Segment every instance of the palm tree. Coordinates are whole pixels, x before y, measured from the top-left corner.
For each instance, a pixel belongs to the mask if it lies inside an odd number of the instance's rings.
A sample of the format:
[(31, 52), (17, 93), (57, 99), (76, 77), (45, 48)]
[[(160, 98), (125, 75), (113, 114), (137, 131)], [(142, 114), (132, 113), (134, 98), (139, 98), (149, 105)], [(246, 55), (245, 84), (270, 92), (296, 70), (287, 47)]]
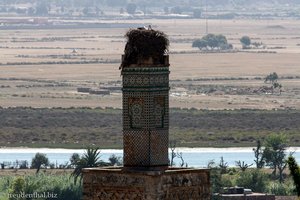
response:
[(75, 164), (75, 168), (71, 175), (72, 176), (74, 177), (74, 182), (76, 183), (78, 178), (79, 176), (81, 181), (82, 179), (82, 169), (87, 168), (95, 167), (108, 166), (108, 163), (103, 162), (105, 161), (100, 160), (100, 152), (99, 148), (87, 148), (83, 155), (82, 155), (80, 159), (79, 158)]

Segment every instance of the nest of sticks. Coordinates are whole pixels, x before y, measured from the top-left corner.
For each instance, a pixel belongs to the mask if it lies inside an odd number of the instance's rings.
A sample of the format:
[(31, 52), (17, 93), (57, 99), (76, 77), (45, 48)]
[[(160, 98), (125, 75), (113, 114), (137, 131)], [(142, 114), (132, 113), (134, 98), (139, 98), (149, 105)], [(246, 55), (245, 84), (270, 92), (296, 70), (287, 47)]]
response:
[(125, 36), (127, 39), (127, 43), (124, 52), (124, 56), (120, 68), (127, 67), (132, 64), (138, 64), (138, 60), (147, 60), (152, 58), (154, 64), (163, 64), (163, 60), (164, 54), (168, 52), (169, 42), (168, 37), (163, 32), (151, 29), (132, 29), (127, 32)]

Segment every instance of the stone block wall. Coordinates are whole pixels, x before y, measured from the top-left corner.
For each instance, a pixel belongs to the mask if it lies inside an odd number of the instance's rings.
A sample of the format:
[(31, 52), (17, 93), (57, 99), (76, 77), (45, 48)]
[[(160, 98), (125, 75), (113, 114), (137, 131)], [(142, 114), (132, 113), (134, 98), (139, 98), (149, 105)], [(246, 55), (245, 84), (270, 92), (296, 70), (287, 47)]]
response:
[(203, 169), (171, 169), (164, 171), (130, 171), (119, 168), (95, 168), (91, 169), (84, 169), (83, 174), (83, 200), (186, 200), (210, 200), (210, 185), (209, 170)]

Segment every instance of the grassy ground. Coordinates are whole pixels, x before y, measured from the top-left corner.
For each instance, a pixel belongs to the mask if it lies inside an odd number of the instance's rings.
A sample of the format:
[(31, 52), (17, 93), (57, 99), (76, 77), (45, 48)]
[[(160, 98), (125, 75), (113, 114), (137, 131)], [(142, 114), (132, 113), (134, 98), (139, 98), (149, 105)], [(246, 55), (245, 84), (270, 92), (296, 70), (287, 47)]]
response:
[[(112, 109), (70, 108), (66, 109), (62, 108), (2, 108), (0, 111), (0, 146), (7, 146), (51, 147), (78, 148), (82, 148), (92, 145), (96, 145), (102, 148), (122, 148), (122, 130), (121, 109)], [(254, 146), (257, 139), (264, 139), (269, 133), (285, 133), (290, 141), (290, 145), (295, 146), (300, 146), (299, 134), (300, 128), (300, 111), (294, 110), (221, 110), (216, 111), (187, 109), (171, 109), (170, 116), (170, 140), (176, 140), (178, 146), (189, 147), (221, 147)]]

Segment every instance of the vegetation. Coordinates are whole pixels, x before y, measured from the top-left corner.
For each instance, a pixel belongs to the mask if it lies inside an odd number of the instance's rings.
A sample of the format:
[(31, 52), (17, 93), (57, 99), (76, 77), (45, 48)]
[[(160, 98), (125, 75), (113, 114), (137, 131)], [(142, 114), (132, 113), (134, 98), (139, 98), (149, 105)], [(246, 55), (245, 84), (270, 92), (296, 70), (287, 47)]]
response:
[(122, 158), (118, 156), (117, 156), (114, 154), (113, 154), (109, 157), (108, 161), (109, 159), (109, 165), (114, 166), (121, 166), (123, 162), (122, 163)]
[(247, 164), (243, 161), (239, 161), (241, 160), (237, 161), (236, 162), (236, 166), (239, 167), (240, 170), (242, 171), (246, 171), (246, 169), (247, 169), (253, 165), (254, 164)]
[[(120, 163), (120, 159), (113, 154), (110, 158), (110, 164), (100, 160), (100, 152), (98, 148), (88, 148), (80, 158), (78, 154), (73, 154), (70, 159), (71, 163), (74, 163), (75, 168), (70, 177), (70, 174), (56, 175), (51, 174), (50, 176), (43, 173), (39, 173), (34, 176), (27, 175), (23, 176), (4, 176), (0, 177), (0, 193), (5, 195), (10, 193), (17, 194), (21, 193), (30, 194), (36, 193), (41, 194), (45, 192), (49, 194), (57, 195), (57, 199), (61, 200), (68, 199), (81, 199), (82, 189), (81, 181), (78, 184), (77, 180), (80, 176), (80, 181), (81, 179), (81, 169), (87, 167), (91, 167), (106, 166), (115, 163)], [(277, 195), (295, 195), (291, 177), (284, 175), (282, 181), (280, 176), (274, 176), (268, 168), (256, 169), (248, 167), (252, 166), (244, 163), (246, 162), (236, 161), (238, 168), (229, 168), (227, 163), (222, 156), (218, 165), (212, 160), (207, 167), (211, 169), (212, 193), (218, 193), (225, 187), (238, 186), (250, 189), (255, 192), (271, 193)], [(258, 144), (257, 149), (263, 149), (263, 153), (271, 151), (267, 149), (270, 145), (274, 149), (278, 149), (279, 143), (284, 142), (284, 137), (281, 135), (269, 135), (266, 139), (263, 147)], [(299, 186), (299, 168), (293, 157), (289, 157), (288, 163), (298, 192)], [(175, 156), (182, 161), (178, 164), (181, 166), (186, 166), (181, 153), (175, 153), (175, 148), (174, 143), (172, 143), (174, 148), (172, 152), (174, 152)], [(9, 199), (14, 200), (14, 198), (10, 198)]]
[[(70, 178), (69, 174), (59, 175), (47, 175), (43, 173), (39, 173), (38, 175), (13, 176), (0, 176), (0, 200), (16, 200), (21, 198), (14, 199), (16, 198), (8, 198), (8, 193), (14, 194), (18, 194), (22, 193), (29, 194), (35, 194), (33, 193), (40, 194), (52, 194), (56, 196), (58, 200), (80, 200), (82, 196), (82, 184), (74, 184), (74, 181), (72, 177)], [(55, 199), (50, 197), (48, 198), (42, 198), (45, 199)]]
[(281, 90), (282, 86), (279, 82), (278, 84), (278, 80), (279, 78), (276, 72), (273, 72), (266, 76), (264, 82), (267, 83), (271, 83), (272, 85), (272, 94), (274, 91), (274, 89), (278, 88), (280, 90), (280, 94), (281, 94)]
[(75, 168), (71, 175), (74, 177), (75, 184), (78, 178), (82, 179), (82, 169), (86, 168), (99, 167), (104, 166), (108, 166), (109, 164), (104, 162), (101, 160), (100, 159), (100, 152), (99, 148), (87, 148), (86, 152), (79, 158), (81, 159), (76, 160), (75, 164)]
[(176, 158), (180, 160), (180, 161), (178, 166), (183, 167), (188, 167), (188, 163), (186, 163), (183, 157), (183, 156), (182, 152), (175, 152), (176, 150), (176, 142), (174, 141), (170, 141), (169, 146), (169, 147), (171, 151), (169, 162), (169, 166), (172, 167), (176, 166), (175, 158), (176, 160)]
[(73, 153), (71, 157), (70, 158), (70, 166), (71, 168), (75, 168), (78, 162), (79, 164), (80, 160), (80, 155), (77, 153)]
[(243, 36), (240, 40), (241, 44), (242, 42), (243, 49), (247, 49), (251, 44), (251, 40), (249, 36)]
[(254, 161), (256, 165), (256, 168), (259, 169), (263, 168), (265, 164), (265, 159), (263, 151), (263, 148), (260, 140), (257, 140), (257, 143), (256, 148), (253, 148), (255, 159)]
[[(100, 108), (93, 109), (89, 108), (27, 108), (17, 107), (15, 108), (0, 108), (0, 146), (7, 146), (51, 147), (78, 148), (84, 148), (91, 145), (100, 146), (103, 148), (122, 148), (122, 142), (121, 110), (109, 108), (104, 109)], [(223, 110), (216, 111), (189, 109), (178, 109), (174, 108), (170, 110), (170, 140), (176, 141), (176, 147), (195, 147), (199, 146), (206, 147), (256, 146), (257, 140), (263, 141), (270, 133), (284, 133), (287, 138), (289, 146), (296, 146), (300, 145), (299, 135), (300, 125), (300, 111), (296, 110)]]
[(294, 157), (293, 156), (289, 156), (287, 163), (288, 162), (290, 172), (293, 178), (294, 184), (295, 185), (298, 197), (300, 197), (300, 168), (297, 163)]
[(287, 141), (286, 136), (282, 134), (271, 134), (266, 138), (265, 143), (265, 147), (264, 152), (263, 152), (266, 164), (268, 166), (272, 169), (273, 169), (273, 175), (276, 176), (277, 174), (277, 170), (278, 168), (279, 178), (279, 182), (282, 183), (283, 181), (283, 172), (287, 165), (286, 159), (286, 155)]
[[(236, 168), (227, 168), (225, 174), (221, 167), (217, 165), (213, 162), (211, 162), (208, 167), (211, 169), (211, 175), (212, 193), (220, 193), (224, 187), (232, 187), (236, 186), (245, 188), (250, 189), (254, 192), (259, 192), (273, 194), (281, 196), (288, 196), (295, 195), (294, 189), (296, 189), (291, 182), (291, 177), (286, 176), (284, 183), (280, 183), (276, 177), (275, 179), (267, 168), (261, 169), (249, 168), (245, 170), (240, 169)], [(220, 162), (225, 162), (222, 158)]]
[(38, 173), (41, 167), (47, 167), (49, 165), (49, 161), (46, 155), (47, 154), (40, 153), (36, 153), (35, 157), (32, 159), (31, 166), (32, 168), (37, 169), (36, 173)]
[[(208, 166), (211, 170), (212, 186), (213, 192), (219, 193), (223, 187), (239, 186), (240, 187), (248, 188), (255, 192), (271, 193), (277, 195), (295, 195), (294, 188), (295, 188), (291, 182), (291, 178), (286, 174), (285, 167), (289, 162), (290, 171), (293, 177), (296, 188), (299, 187), (300, 175), (298, 166), (293, 157), (289, 157), (288, 161), (286, 161), (286, 154), (285, 150), (287, 141), (285, 136), (281, 134), (272, 134), (267, 136), (263, 145), (259, 142), (257, 142), (257, 146), (254, 150), (254, 155), (258, 164), (256, 168), (249, 168), (252, 164), (248, 165), (241, 161), (236, 161), (237, 168), (228, 168), (226, 161), (221, 157), (219, 166), (212, 162)], [(264, 162), (272, 169), (262, 167)], [(278, 176), (275, 174), (278, 168)]]
[(228, 43), (226, 38), (224, 35), (220, 34), (214, 35), (216, 34), (209, 34), (199, 39), (195, 40), (192, 45), (192, 47), (197, 47), (201, 50), (203, 49), (210, 50), (208, 49), (215, 50), (213, 49), (221, 50), (225, 50), (232, 49), (233, 47), (232, 45)]
[(251, 170), (243, 171), (241, 172), (239, 177), (236, 179), (236, 183), (237, 185), (242, 187), (249, 188), (256, 192), (264, 192), (266, 191), (267, 181), (267, 177), (265, 173), (261, 171), (256, 169), (257, 170), (253, 169), (255, 170)]

